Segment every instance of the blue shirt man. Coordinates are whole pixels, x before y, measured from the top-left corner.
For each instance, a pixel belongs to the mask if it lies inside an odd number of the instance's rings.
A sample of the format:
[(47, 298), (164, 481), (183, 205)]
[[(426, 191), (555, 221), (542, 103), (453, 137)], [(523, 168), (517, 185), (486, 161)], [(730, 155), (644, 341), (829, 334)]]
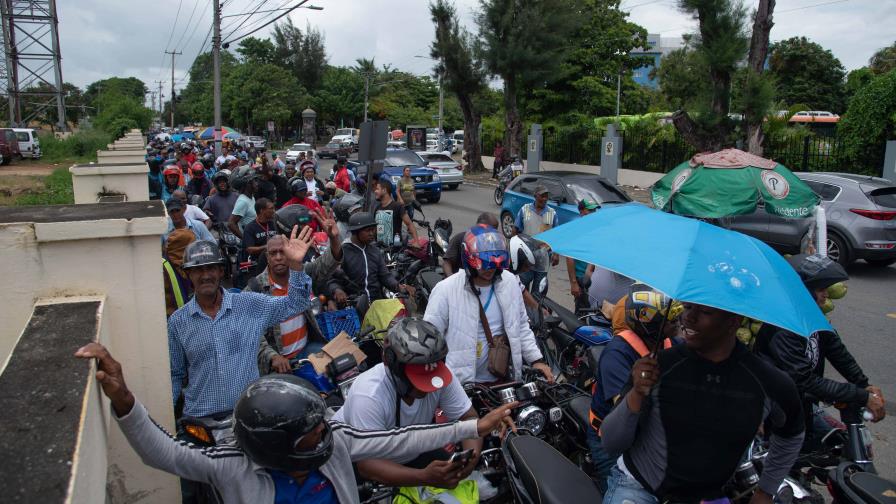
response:
[[(302, 262), (311, 242), (311, 234), (309, 230), (286, 246), (290, 269), (288, 292), (286, 296), (274, 297), (252, 292), (231, 293), (220, 286), (223, 275), (223, 262), (216, 242), (200, 241), (190, 244), (185, 252), (183, 267), (195, 289), (195, 296), (168, 319), (168, 332), (173, 401), (184, 392), (184, 415), (199, 417), (209, 416), (230, 411), (246, 385), (259, 377), (257, 362), (259, 339), (267, 328), (306, 310), (310, 306), (311, 279), (303, 270)], [(188, 386), (182, 387), (184, 377), (188, 377)]]
[(167, 235), (174, 230), (185, 228), (190, 229), (194, 234), (197, 240), (204, 240), (217, 242), (204, 223), (185, 217), (184, 213), (185, 207), (182, 201), (177, 198), (173, 197), (166, 201), (166, 207), (169, 217), (168, 229), (162, 238), (163, 248), (167, 241)]

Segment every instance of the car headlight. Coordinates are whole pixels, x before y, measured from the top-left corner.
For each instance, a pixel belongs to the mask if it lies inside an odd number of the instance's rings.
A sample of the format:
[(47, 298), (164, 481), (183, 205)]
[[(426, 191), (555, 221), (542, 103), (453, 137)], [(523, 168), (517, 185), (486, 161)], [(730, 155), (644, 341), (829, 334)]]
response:
[(434, 174), (432, 180), (435, 182), (439, 182), (440, 180), (440, 176), (438, 174)]
[(524, 408), (518, 413), (516, 422), (518, 426), (530, 431), (534, 435), (539, 435), (546, 425), (548, 418), (547, 412), (537, 406), (531, 405)]

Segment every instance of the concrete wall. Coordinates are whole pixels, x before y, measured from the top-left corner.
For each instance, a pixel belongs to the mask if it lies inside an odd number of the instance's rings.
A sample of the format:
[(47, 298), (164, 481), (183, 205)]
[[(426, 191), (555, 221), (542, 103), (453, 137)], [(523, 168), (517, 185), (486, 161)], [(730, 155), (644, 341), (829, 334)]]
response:
[(127, 201), (149, 201), (148, 178), (149, 167), (144, 161), (140, 163), (99, 164), (75, 165), (68, 169), (72, 174), (74, 198), (76, 204), (97, 203), (99, 193), (109, 194), (114, 193), (124, 194)]
[[(620, 169), (618, 175), (618, 184), (644, 188), (652, 186), (658, 180), (665, 174), (627, 169)], [(542, 171), (556, 170), (573, 171), (587, 173), (600, 174), (600, 166), (592, 165), (562, 163), (547, 161), (541, 161), (540, 166)], [(484, 166), (489, 170), (493, 166), (494, 158), (489, 156), (482, 156)]]
[[(41, 298), (80, 296), (101, 296), (106, 298), (102, 325), (111, 353), (122, 363), (129, 387), (145, 405), (158, 423), (171, 430), (174, 426), (171, 395), (163, 288), (160, 265), (160, 236), (168, 226), (161, 204), (155, 203), (129, 203), (121, 208), (143, 207), (141, 211), (122, 210), (118, 217), (57, 222), (17, 222), (8, 219), (0, 225), (0, 278), (4, 279), (4, 301), (0, 306), (0, 359), (6, 360), (29, 317), (34, 303)], [(104, 436), (108, 443), (108, 489), (110, 502), (152, 502), (167, 503), (179, 501), (179, 488), (175, 477), (146, 467), (126, 442), (116, 426), (98, 430), (94, 419), (84, 424), (83, 462), (85, 466), (100, 462), (93, 450), (102, 450)], [(86, 397), (88, 410), (97, 408), (98, 398)], [(100, 209), (119, 209), (118, 205), (99, 204), (90, 206)], [(36, 212), (54, 207), (37, 207)], [(87, 489), (85, 495), (92, 495), (93, 490)]]
[(97, 151), (97, 164), (114, 164), (121, 163), (138, 164), (142, 163), (145, 164), (145, 158), (146, 154), (145, 150), (139, 149), (133, 150), (117, 150), (113, 151), (105, 150), (101, 150)]

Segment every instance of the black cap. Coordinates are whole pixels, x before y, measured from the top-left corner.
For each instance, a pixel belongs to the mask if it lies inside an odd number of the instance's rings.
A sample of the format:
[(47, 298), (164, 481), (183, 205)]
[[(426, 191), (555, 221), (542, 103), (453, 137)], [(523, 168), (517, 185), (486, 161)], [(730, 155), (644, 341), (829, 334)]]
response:
[(348, 223), (348, 229), (352, 232), (372, 227), (377, 225), (374, 214), (370, 212), (359, 212), (350, 216)]
[(171, 197), (165, 202), (166, 208), (169, 212), (175, 210), (184, 210), (184, 206), (183, 202), (179, 199), (174, 197)]

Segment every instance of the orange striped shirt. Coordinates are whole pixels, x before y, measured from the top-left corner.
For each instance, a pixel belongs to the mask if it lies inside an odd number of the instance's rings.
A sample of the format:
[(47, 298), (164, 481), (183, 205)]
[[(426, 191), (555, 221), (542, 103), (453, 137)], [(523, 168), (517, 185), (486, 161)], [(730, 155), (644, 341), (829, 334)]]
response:
[[(281, 355), (289, 359), (293, 358), (301, 352), (305, 347), (307, 343), (308, 330), (307, 323), (304, 313), (299, 314), (280, 323)], [(275, 296), (285, 296), (287, 293), (287, 287), (279, 286), (269, 274), (269, 280), (271, 287), (271, 293)]]

